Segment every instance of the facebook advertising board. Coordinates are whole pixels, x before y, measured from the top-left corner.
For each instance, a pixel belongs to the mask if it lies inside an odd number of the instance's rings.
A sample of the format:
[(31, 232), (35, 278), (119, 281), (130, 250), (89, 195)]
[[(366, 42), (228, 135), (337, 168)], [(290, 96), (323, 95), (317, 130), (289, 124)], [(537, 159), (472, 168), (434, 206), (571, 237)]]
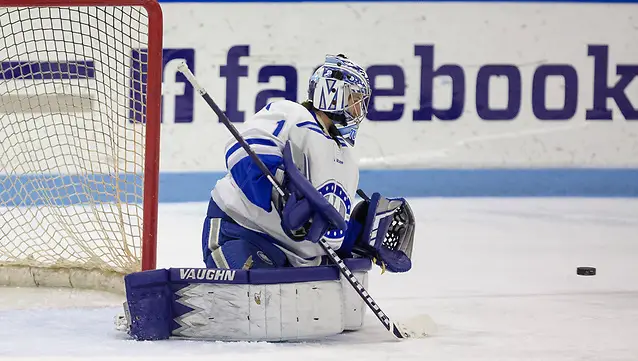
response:
[(224, 146), (231, 136), (176, 69), (182, 58), (237, 127), (262, 106), (275, 99), (305, 100), (308, 78), (327, 53), (344, 53), (367, 68), (374, 91), (368, 116), (358, 135), (356, 149), (363, 168), (606, 167), (638, 167), (638, 3), (619, 4), (567, 3), (352, 3), (164, 3), (164, 49), (162, 151), (161, 166), (164, 171), (224, 171)]

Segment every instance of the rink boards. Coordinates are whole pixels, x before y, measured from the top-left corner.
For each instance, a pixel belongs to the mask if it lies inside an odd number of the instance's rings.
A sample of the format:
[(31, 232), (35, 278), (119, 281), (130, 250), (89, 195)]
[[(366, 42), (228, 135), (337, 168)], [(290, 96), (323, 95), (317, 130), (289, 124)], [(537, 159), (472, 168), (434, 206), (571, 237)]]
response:
[(343, 52), (367, 69), (374, 89), (368, 119), (362, 126), (357, 139), (357, 152), (364, 168), (432, 168), (637, 167), (638, 137), (638, 49), (637, 4), (408, 2), (214, 3), (165, 3), (165, 51), (162, 168), (168, 172), (224, 170), (223, 149), (230, 136), (203, 100), (191, 91), (181, 74), (176, 74), (176, 59), (185, 59), (213, 98), (238, 126), (267, 102), (280, 98), (301, 101), (306, 99), (307, 79), (328, 52)]
[[(638, 50), (637, 3), (419, 2), (165, 2), (161, 4), (164, 12), (163, 95), (160, 170), (160, 202), (202, 201), (225, 171), (224, 154), (230, 134), (175, 67), (184, 59), (198, 79), (238, 128), (258, 109), (276, 99), (305, 100), (308, 77), (328, 53), (343, 52), (367, 69), (374, 92), (367, 120), (362, 125), (355, 148), (362, 168), (361, 183), (367, 190), (380, 190), (395, 196), (638, 196)], [(12, 173), (10, 183), (19, 184), (29, 181), (26, 175)], [(141, 126), (126, 115), (116, 120), (131, 128)], [(72, 178), (63, 167), (57, 171)], [(129, 49), (133, 56), (139, 49)]]

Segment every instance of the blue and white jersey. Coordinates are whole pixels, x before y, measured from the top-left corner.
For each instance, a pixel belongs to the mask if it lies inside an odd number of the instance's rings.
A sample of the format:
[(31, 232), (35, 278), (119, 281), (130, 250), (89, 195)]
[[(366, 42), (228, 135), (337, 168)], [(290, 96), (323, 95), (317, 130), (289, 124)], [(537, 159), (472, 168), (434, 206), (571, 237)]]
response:
[[(282, 100), (268, 104), (245, 123), (239, 130), (246, 141), (274, 175), (283, 162), (282, 156), (285, 143), (289, 140), (307, 156), (309, 180), (315, 187), (343, 216), (348, 221), (354, 205), (355, 194), (359, 179), (359, 170), (351, 150), (342, 139), (334, 139), (328, 135), (326, 131), (313, 113), (300, 104), (286, 100)], [(226, 145), (226, 166), (229, 172), (223, 179), (219, 180), (211, 193), (213, 199), (221, 209), (243, 227), (266, 234), (277, 240), (277, 246), (285, 252), (293, 266), (317, 266), (325, 253), (319, 245), (308, 241), (298, 242), (289, 238), (282, 229), (280, 217), (272, 202), (272, 185), (245, 151), (234, 138)], [(323, 237), (336, 251), (340, 248), (344, 239), (344, 231), (330, 231)]]

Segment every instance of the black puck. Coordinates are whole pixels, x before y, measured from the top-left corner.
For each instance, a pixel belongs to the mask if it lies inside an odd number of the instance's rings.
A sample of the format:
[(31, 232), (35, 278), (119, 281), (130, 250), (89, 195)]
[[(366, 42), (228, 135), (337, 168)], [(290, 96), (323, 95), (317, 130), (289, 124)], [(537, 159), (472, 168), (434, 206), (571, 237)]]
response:
[(577, 270), (577, 274), (580, 275), (585, 275), (587, 276), (596, 275), (596, 268), (592, 267), (578, 267)]

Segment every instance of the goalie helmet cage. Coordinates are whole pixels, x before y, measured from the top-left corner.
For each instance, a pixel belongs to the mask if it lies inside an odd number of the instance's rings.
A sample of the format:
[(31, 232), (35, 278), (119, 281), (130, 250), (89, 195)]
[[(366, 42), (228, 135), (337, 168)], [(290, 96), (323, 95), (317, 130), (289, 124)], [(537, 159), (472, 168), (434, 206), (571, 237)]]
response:
[(19, 286), (76, 287), (123, 292), (123, 276), (131, 272), (156, 268), (156, 257), (162, 57), (162, 12), (157, 0), (0, 0), (0, 285)]

